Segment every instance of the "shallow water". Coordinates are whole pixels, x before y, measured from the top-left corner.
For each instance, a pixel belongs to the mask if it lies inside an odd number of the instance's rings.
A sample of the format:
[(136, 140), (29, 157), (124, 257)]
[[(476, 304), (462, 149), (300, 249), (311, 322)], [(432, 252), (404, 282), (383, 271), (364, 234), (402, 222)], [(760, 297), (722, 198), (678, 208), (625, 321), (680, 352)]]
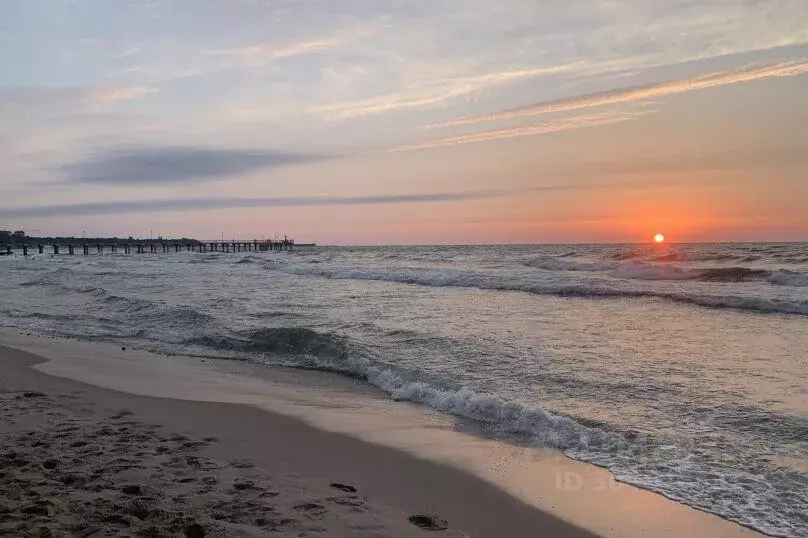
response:
[(808, 536), (808, 270), (808, 244), (739, 244), (660, 247), (588, 246), (318, 248), (286, 253), (53, 256), (0, 258), (0, 324), (82, 338), (129, 343), (168, 353), (188, 353), (335, 371), (366, 379), (396, 399), (421, 403), (443, 412), (472, 418), (515, 435), (514, 440), (562, 449), (569, 456), (610, 468), (617, 477), (776, 536)]

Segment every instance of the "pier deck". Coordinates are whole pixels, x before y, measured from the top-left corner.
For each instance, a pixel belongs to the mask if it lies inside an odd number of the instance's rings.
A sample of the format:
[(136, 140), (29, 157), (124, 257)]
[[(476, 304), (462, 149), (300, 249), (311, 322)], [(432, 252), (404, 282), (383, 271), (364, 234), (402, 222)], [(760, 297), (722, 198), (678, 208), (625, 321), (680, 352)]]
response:
[(25, 256), (36, 253), (41, 254), (49, 253), (54, 255), (101, 254), (105, 252), (129, 254), (146, 254), (192, 252), (218, 252), (227, 253), (244, 252), (289, 251), (293, 250), (295, 243), (293, 239), (284, 238), (283, 240), (258, 240), (246, 241), (242, 240), (222, 241), (196, 240), (106, 240), (102, 242), (86, 242), (73, 240), (67, 241), (22, 241), (11, 244), (0, 244), (0, 255), (10, 255), (16, 251)]

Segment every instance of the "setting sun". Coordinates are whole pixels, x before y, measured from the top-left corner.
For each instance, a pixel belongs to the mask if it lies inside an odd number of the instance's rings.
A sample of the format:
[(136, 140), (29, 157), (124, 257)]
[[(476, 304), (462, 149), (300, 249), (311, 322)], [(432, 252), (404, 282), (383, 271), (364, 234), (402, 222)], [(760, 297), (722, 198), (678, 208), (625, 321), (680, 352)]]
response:
[(661, 233), (657, 233), (654, 237), (654, 241), (657, 243), (663, 243), (665, 240), (665, 236)]

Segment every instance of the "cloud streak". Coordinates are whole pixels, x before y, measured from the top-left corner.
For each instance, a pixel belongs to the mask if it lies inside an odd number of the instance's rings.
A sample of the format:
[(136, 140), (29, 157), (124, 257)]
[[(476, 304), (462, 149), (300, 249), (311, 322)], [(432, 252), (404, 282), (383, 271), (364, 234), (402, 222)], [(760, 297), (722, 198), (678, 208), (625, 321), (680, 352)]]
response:
[(331, 49), (347, 42), (346, 40), (334, 40), (315, 40), (296, 43), (284, 44), (276, 44), (262, 43), (236, 49), (211, 50), (203, 51), (203, 55), (210, 55), (237, 56), (253, 58), (278, 59)]
[(363, 39), (376, 33), (378, 29), (369, 25), (364, 24), (351, 28), (347, 28), (328, 36), (294, 42), (280, 43), (258, 43), (239, 48), (203, 50), (201, 55), (212, 56), (222, 56), (239, 57), (246, 60), (274, 60), (334, 49)]
[(118, 201), (62, 205), (53, 205), (3, 209), (0, 215), (6, 218), (80, 216), (173, 211), (194, 211), (219, 209), (277, 207), (334, 206), (352, 206), (386, 204), (425, 203), (448, 202), (499, 197), (507, 193), (500, 191), (469, 191), (461, 192), (346, 197), (299, 197), (277, 198), (203, 198), (152, 200)]
[[(495, 190), (482, 190), (447, 192), (358, 196), (341, 197), (319, 196), (306, 196), (275, 198), (235, 198), (231, 197), (121, 201), (117, 201), (7, 208), (0, 211), (0, 217), (11, 218), (31, 217), (35, 218), (73, 216), (85, 216), (130, 213), (142, 213), (172, 211), (199, 211), (220, 209), (279, 207), (343, 206), (384, 205), (401, 204), (455, 202), (497, 198), (529, 193), (543, 193), (580, 190), (598, 190), (612, 187), (612, 183), (567, 183), (569, 184), (541, 185), (517, 189)], [(638, 186), (647, 184), (638, 181)]]
[(112, 185), (171, 184), (210, 181), (224, 179), (255, 171), (314, 162), (326, 159), (324, 155), (293, 153), (269, 150), (247, 150), (184, 146), (180, 147), (143, 147), (121, 148), (94, 155), (86, 160), (61, 166), (61, 170), (67, 173), (67, 181)]
[(695, 77), (640, 86), (636, 86), (588, 94), (534, 104), (482, 115), (463, 117), (447, 122), (426, 126), (430, 128), (460, 126), (560, 112), (572, 111), (603, 106), (634, 102), (680, 94), (703, 89), (770, 78), (795, 76), (808, 73), (808, 58), (764, 65), (749, 66), (738, 69), (715, 72)]
[(446, 147), (464, 144), (477, 143), (565, 131), (587, 127), (608, 125), (638, 118), (649, 112), (624, 113), (616, 113), (612, 112), (564, 118), (557, 120), (513, 128), (493, 130), (472, 134), (450, 137), (398, 146), (387, 150), (387, 152), (396, 152)]
[(313, 114), (331, 120), (342, 120), (358, 117), (375, 115), (400, 110), (423, 108), (439, 105), (456, 98), (466, 96), (488, 88), (528, 79), (567, 72), (579, 67), (579, 63), (552, 67), (502, 71), (435, 81), (423, 84), (418, 88), (364, 99), (319, 105), (309, 110)]
[(158, 89), (140, 86), (103, 86), (90, 89), (88, 93), (89, 99), (94, 102), (107, 102), (137, 99), (146, 95), (158, 92)]

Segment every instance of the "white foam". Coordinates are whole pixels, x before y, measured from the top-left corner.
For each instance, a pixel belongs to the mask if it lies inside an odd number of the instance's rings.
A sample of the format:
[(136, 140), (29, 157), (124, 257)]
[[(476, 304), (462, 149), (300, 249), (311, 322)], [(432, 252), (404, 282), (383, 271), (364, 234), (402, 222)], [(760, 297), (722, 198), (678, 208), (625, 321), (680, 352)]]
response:
[[(526, 435), (541, 445), (562, 450), (576, 449), (584, 451), (596, 447), (604, 449), (626, 441), (622, 438), (596, 428), (587, 427), (570, 418), (551, 413), (537, 406), (506, 400), (498, 395), (479, 393), (464, 387), (457, 389), (442, 389), (425, 382), (405, 379), (391, 368), (363, 357), (352, 356), (338, 359), (318, 357), (308, 357), (310, 363), (303, 366), (341, 372), (366, 379), (371, 384), (384, 391), (397, 401), (405, 401), (422, 404), (445, 413), (494, 425), (508, 432)], [(294, 361), (293, 366), (302, 366)]]

